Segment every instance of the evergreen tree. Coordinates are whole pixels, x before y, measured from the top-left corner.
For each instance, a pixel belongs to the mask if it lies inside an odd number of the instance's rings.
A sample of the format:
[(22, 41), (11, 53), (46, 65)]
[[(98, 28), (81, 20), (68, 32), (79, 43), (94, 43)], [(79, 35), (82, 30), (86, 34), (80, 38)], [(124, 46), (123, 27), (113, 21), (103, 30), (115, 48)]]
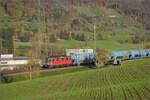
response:
[(4, 28), (0, 30), (0, 36), (2, 40), (2, 48), (3, 48), (7, 49), (7, 53), (14, 53), (14, 48), (13, 39), (14, 29), (12, 28)]
[(77, 34), (75, 39), (78, 40), (80, 40), (80, 36), (81, 35)]
[(50, 37), (50, 42), (56, 42), (57, 39), (56, 38), (55, 34), (52, 34)]
[(85, 41), (86, 39), (85, 35), (83, 33), (80, 37), (81, 42), (82, 41)]
[(75, 39), (76, 39), (76, 36), (74, 32), (72, 34), (72, 38)]

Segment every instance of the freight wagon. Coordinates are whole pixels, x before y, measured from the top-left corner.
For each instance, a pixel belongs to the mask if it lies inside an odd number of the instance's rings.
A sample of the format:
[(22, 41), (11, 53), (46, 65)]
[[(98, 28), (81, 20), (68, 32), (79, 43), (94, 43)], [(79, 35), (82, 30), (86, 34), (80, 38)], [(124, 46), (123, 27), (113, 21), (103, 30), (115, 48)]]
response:
[(133, 59), (145, 58), (150, 57), (150, 49), (141, 49), (137, 50), (130, 50), (116, 51), (109, 52), (106, 54), (110, 59), (110, 61), (114, 61), (114, 64), (120, 64), (121, 62), (121, 61)]
[(69, 56), (73, 54), (82, 54), (93, 53), (93, 49), (66, 49), (66, 56)]
[(17, 58), (19, 57), (14, 57), (14, 58), (6, 60), (1, 60), (0, 63), (1, 66), (10, 65), (8, 66), (13, 65), (23, 65), (28, 64), (28, 61), (30, 61), (26, 58), (21, 57)]

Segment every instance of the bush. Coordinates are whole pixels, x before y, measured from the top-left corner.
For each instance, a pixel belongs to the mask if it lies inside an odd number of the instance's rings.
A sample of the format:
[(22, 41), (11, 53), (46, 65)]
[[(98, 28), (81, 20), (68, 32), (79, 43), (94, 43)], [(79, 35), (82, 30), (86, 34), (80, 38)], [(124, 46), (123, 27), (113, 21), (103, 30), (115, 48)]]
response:
[(27, 79), (31, 79), (30, 80), (34, 77), (35, 77), (39, 76), (40, 72), (40, 66), (38, 62), (34, 60), (30, 60), (28, 64), (26, 65), (24, 65), (24, 69), (27, 73), (28, 71), (27, 77), (26, 75)]
[(146, 49), (150, 49), (150, 45), (147, 45), (143, 48)]
[(105, 49), (99, 49), (101, 50), (97, 50), (97, 54), (98, 53), (96, 57), (94, 57), (94, 61), (97, 67), (101, 67), (108, 63), (109, 58), (106, 56), (107, 50)]

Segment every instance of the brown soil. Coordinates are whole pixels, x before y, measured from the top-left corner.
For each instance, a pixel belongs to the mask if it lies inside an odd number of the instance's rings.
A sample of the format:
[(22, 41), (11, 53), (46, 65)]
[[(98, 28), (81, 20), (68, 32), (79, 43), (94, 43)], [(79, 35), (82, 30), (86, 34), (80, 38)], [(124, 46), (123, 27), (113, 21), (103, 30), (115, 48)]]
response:
[(74, 74), (68, 78), (69, 79), (65, 81), (67, 82), (65, 82), (63, 87), (58, 91), (59, 92), (55, 94), (47, 99), (48, 100), (49, 100), (53, 99), (56, 95), (60, 94), (66, 90), (69, 86), (72, 80), (75, 78), (76, 74)]
[(48, 93), (48, 90), (49, 92), (51, 88), (55, 85), (57, 85), (55, 84), (63, 78), (60, 77), (58, 78), (51, 83), (40, 95), (41, 96), (46, 95), (44, 94)]

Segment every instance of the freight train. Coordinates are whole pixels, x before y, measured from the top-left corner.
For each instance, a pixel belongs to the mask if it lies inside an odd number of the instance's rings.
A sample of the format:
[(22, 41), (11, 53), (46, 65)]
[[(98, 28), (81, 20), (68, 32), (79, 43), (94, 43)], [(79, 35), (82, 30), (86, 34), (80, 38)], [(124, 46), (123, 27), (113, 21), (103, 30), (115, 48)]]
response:
[[(49, 57), (45, 59), (43, 63), (39, 60), (38, 61), (42, 67), (51, 68), (62, 67), (72, 65), (88, 64), (92, 64), (97, 63), (92, 59), (98, 54), (96, 53), (95, 53), (93, 49), (67, 49), (66, 52), (66, 56), (61, 56)], [(129, 50), (117, 51), (107, 52), (106, 55), (109, 59), (110, 62), (112, 62), (117, 65), (121, 63), (122, 61), (127, 60), (133, 59), (144, 58), (150, 57), (150, 49), (141, 49), (137, 50)], [(2, 67), (6, 68), (8, 66), (18, 66), (28, 64), (28, 63), (30, 59), (25, 57), (12, 57), (8, 59), (1, 59), (0, 62), (0, 67)]]
[[(58, 66), (56, 67), (63, 66), (71, 65), (86, 64), (91, 64), (96, 63), (93, 60), (93, 58), (98, 54), (93, 52), (93, 49), (88, 50), (82, 49), (75, 49), (77, 50), (71, 49), (73, 50), (69, 49), (71, 50), (66, 50), (67, 52), (67, 56), (53, 57), (46, 58), (45, 62), (44, 63), (44, 67), (52, 68)], [(150, 57), (150, 49), (141, 49), (137, 50), (131, 50), (117, 51), (107, 52), (106, 55), (109, 59), (109, 61), (113, 62), (113, 64), (117, 65), (121, 63), (121, 61), (133, 59), (144, 58)]]

